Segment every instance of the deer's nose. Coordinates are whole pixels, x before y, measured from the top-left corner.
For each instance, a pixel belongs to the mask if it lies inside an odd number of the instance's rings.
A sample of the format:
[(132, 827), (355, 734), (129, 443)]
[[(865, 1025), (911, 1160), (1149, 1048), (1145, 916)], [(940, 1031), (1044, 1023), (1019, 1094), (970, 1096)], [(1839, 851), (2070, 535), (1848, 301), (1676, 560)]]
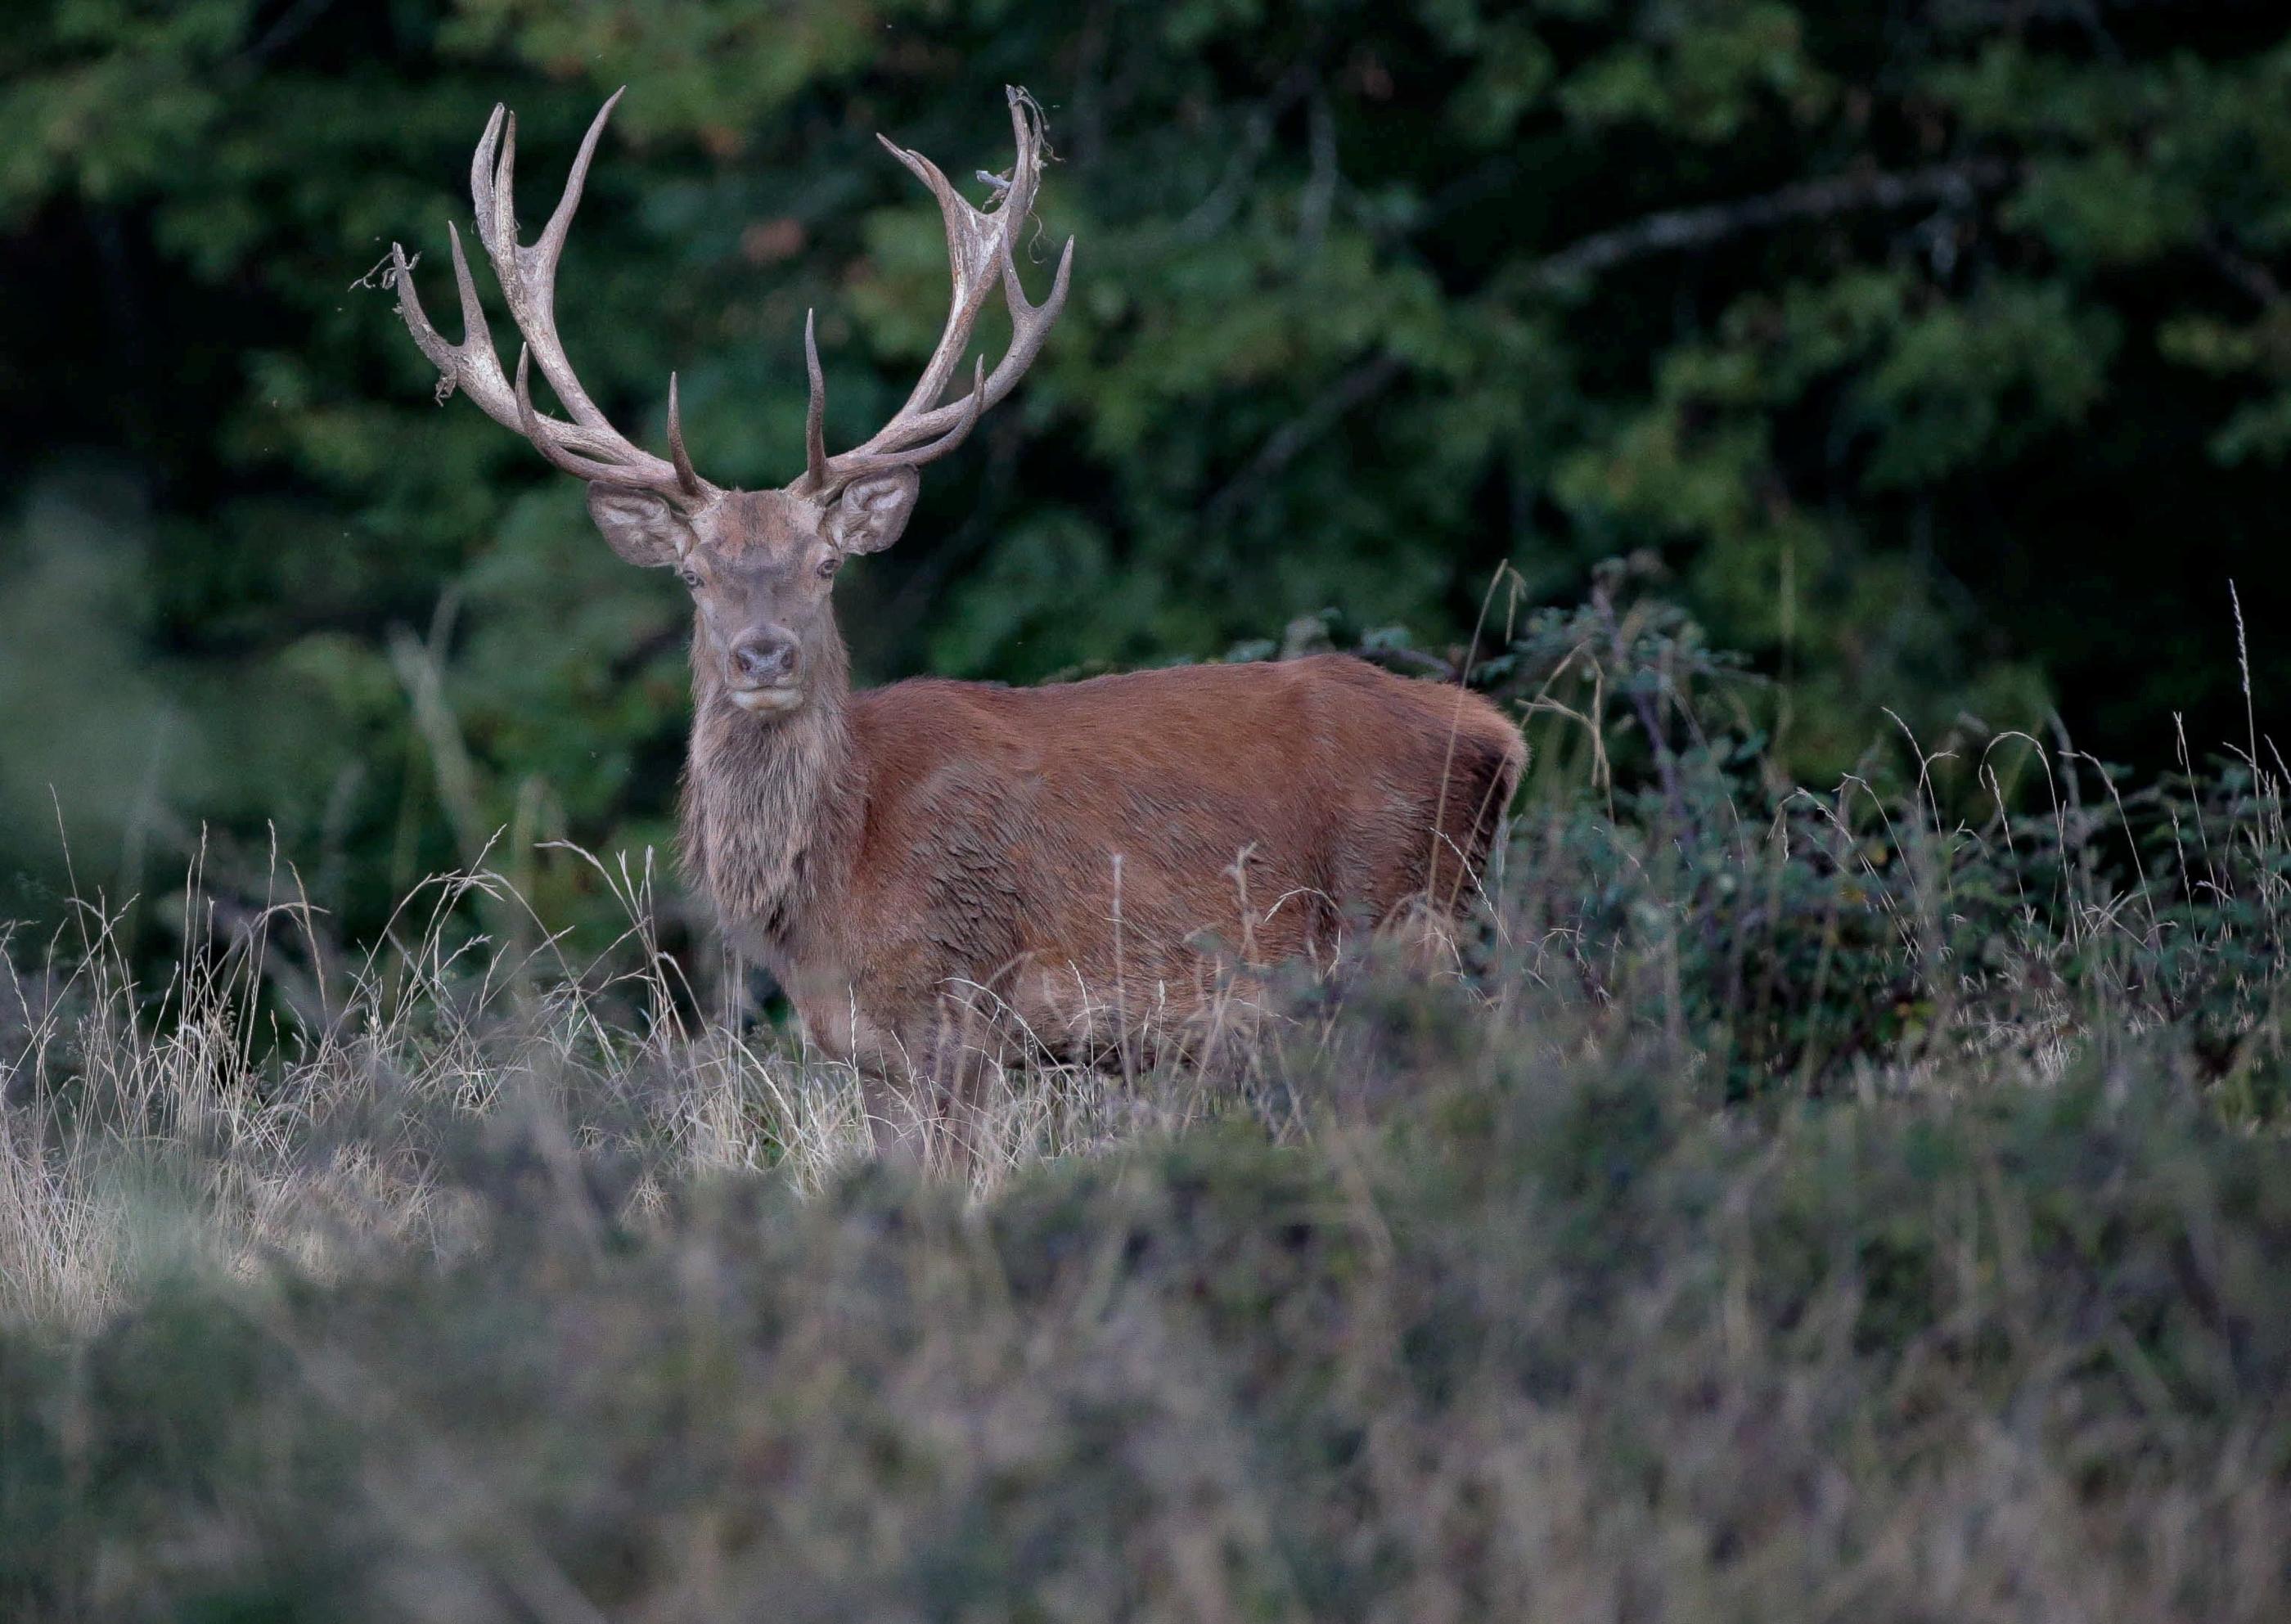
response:
[(731, 658), (736, 674), (743, 682), (758, 685), (783, 682), (793, 677), (799, 663), (799, 646), (792, 635), (776, 627), (764, 627), (744, 633), (732, 647)]

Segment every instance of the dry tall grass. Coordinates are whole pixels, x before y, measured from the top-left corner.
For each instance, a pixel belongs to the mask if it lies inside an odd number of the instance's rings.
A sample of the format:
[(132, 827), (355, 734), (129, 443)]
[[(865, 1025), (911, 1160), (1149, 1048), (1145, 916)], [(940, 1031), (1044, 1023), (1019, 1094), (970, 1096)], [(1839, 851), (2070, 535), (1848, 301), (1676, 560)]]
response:
[[(583, 1156), (607, 1150), (630, 1162), (625, 1218), (639, 1222), (695, 1178), (756, 1171), (815, 1193), (872, 1154), (856, 1076), (740, 1010), (736, 971), (702, 994), (660, 946), (651, 864), (558, 848), (591, 871), (623, 920), (618, 935), (580, 957), (496, 867), (434, 877), (408, 895), (372, 950), (347, 960), (284, 866), (229, 897), (209, 894), (197, 864), (172, 904), (180, 945), (155, 985), (123, 949), (122, 911), (88, 899), (43, 944), (0, 935), (0, 1317), (92, 1325), (152, 1275), (195, 1264), (245, 1279), (271, 1260), (331, 1275), (377, 1242), (447, 1257), (473, 1241), (468, 1202), (436, 1178), (445, 1140), (498, 1119), (551, 1125), (569, 1181)], [(2291, 847), (2280, 783), (2262, 768), (2199, 797), (2193, 778), (2133, 799), (2091, 759), (2023, 739), (2050, 792), (2028, 815), (2006, 816), (1992, 745), (1974, 778), (1996, 801), (1986, 825), (1944, 823), (1933, 754), (1911, 748), (1916, 774), (1891, 801), (1858, 776), (1825, 797), (1794, 791), (1754, 823), (1708, 754), (1619, 819), (1578, 800), (1530, 807), (1486, 883), (1467, 936), (1403, 956), (1467, 993), (1493, 1024), (1614, 1034), (1650, 1029), (1695, 1054), (1714, 1100), (1741, 1088), (1891, 1095), (1931, 1085), (2046, 1082), (2087, 1054), (2175, 1026), (2230, 1049), (2230, 1088), (2249, 1095), (2283, 983), (2272, 948), (2291, 914)], [(926, 1159), (985, 1199), (1032, 1167), (1238, 1114), (1277, 1141), (1306, 1138), (1330, 1102), (1303, 1098), (1294, 1081), (1355, 1041), (1342, 992), (1391, 955), (1370, 950), (1286, 977), (1236, 1002), (1214, 1065), (1058, 1067), (1027, 1060), (991, 1071), (973, 1157), (929, 1138)]]
[[(228, 901), (204, 894), (197, 870), (180, 897), (184, 947), (153, 986), (121, 949), (120, 914), (86, 901), (28, 969), (0, 963), (0, 1316), (90, 1327), (155, 1274), (195, 1265), (245, 1279), (272, 1261), (330, 1278), (376, 1241), (449, 1258), (474, 1238), (467, 1198), (440, 1188), (433, 1174), (443, 1136), (507, 1117), (561, 1140), (567, 1178), (583, 1154), (612, 1147), (641, 1163), (619, 1217), (641, 1224), (674, 1187), (716, 1174), (766, 1171), (808, 1194), (873, 1154), (856, 1074), (732, 1008), (695, 1017), (694, 990), (655, 940), (649, 875), (584, 855), (626, 914), (626, 929), (584, 961), (569, 958), (564, 932), (545, 931), (507, 875), (492, 868), (435, 877), (409, 896), (377, 948), (343, 968), (302, 900)], [(982, 1200), (1029, 1165), (1187, 1126), (1202, 1105), (1196, 1079), (1172, 1070), (1121, 1075), (1033, 1061), (990, 1069), (976, 1141), (958, 1172)], [(957, 1162), (943, 1131), (922, 1137), (925, 1163), (944, 1172)]]
[(2278, 1619), (2291, 1607), (2291, 1073), (2284, 1045), (2291, 862), (2279, 781), (2249, 767), (2133, 792), (2079, 757), (2040, 757), (2057, 793), (1982, 819), (1922, 751), (1898, 792), (1775, 792), (1716, 748), (1679, 754), (1642, 794), (1530, 802), (1475, 925), (1433, 972), (1368, 949), (1271, 988), (1252, 1036), (1202, 1065), (1003, 1073), (977, 1163), (920, 1174), (872, 1161), (855, 1080), (683, 985), (655, 937), (646, 873), (598, 864), (626, 925), (582, 956), (487, 868), (423, 886), (371, 954), (343, 961), (292, 885), (245, 900), (185, 888), (181, 943), (157, 984), (139, 983), (117, 912), (90, 904), (48, 942), (12, 941), (0, 1056), (0, 1610), (31, 1619), (213, 1616), (475, 1619), (968, 1617)]

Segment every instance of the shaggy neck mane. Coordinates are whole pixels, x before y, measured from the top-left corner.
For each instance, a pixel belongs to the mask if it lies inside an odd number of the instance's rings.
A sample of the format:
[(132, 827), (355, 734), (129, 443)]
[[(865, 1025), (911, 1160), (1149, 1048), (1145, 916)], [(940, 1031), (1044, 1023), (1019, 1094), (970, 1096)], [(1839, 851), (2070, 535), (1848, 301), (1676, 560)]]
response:
[(681, 861), (687, 875), (711, 894), (724, 925), (769, 953), (784, 947), (801, 929), (809, 904), (822, 885), (834, 882), (848, 858), (864, 795), (860, 768), (851, 750), (846, 712), (850, 688), (848, 659), (842, 644), (831, 627), (825, 649), (817, 650), (806, 702), (789, 715), (752, 715), (730, 702), (713, 660), (695, 660), (695, 715), (682, 795)]

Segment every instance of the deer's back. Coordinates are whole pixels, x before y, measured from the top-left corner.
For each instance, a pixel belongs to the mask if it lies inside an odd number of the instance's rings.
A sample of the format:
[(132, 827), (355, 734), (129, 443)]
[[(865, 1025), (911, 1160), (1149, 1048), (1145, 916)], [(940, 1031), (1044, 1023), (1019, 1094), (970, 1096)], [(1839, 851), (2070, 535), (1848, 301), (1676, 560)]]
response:
[(895, 1005), (953, 977), (985, 984), (1031, 1020), (1066, 1025), (1114, 1000), (1186, 1013), (1206, 994), (1218, 955), (1263, 963), (1330, 946), (1339, 931), (1377, 923), (1428, 890), (1436, 905), (1456, 906), (1467, 895), (1524, 757), (1518, 731), (1488, 702), (1453, 687), (1404, 679), (1345, 655), (1269, 663), (1178, 668), (1028, 689), (920, 679), (854, 696), (850, 720), (869, 785), (863, 846), (847, 902), (857, 990)]

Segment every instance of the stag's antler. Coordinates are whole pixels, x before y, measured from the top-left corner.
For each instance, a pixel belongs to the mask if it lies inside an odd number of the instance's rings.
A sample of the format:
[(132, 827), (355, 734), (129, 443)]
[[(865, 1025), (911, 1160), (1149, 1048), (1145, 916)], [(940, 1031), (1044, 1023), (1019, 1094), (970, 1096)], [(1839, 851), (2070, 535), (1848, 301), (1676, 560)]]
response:
[[(705, 505), (723, 494), (696, 475), (684, 447), (675, 376), (670, 382), (667, 462), (640, 448), (613, 428), (578, 382), (556, 329), (552, 298), (559, 260), (597, 144), (621, 93), (616, 92), (594, 119), (578, 151), (560, 199), (538, 242), (528, 248), (518, 243), (513, 199), (516, 117), (497, 105), (472, 159), (471, 187), (479, 234), (524, 342), (512, 385), (498, 359), (457, 230), (448, 228), (465, 332), (460, 345), (448, 344), (423, 313), (402, 247), (392, 245), (392, 270), (401, 313), (417, 344), (443, 374), (445, 389), (462, 387), (494, 420), (523, 434), (555, 465), (583, 478), (659, 490), (689, 509)], [(1036, 357), (1066, 298), (1074, 243), (1067, 239), (1049, 293), (1040, 305), (1028, 302), (1015, 264), (1016, 236), (1032, 211), (1045, 151), (1038, 107), (1022, 89), (1005, 87), (1017, 144), (1017, 161), (993, 208), (983, 213), (966, 201), (927, 157), (879, 139), (936, 197), (945, 219), (953, 281), (950, 312), (940, 341), (904, 405), (864, 444), (831, 458), (824, 446), (824, 386), (812, 321), (807, 318), (805, 340), (809, 383), (806, 472), (789, 488), (812, 497), (832, 494), (858, 477), (926, 463), (960, 446), (983, 413), (1007, 396)], [(959, 401), (940, 405), (985, 304), (998, 281), (1003, 290), (1013, 327), (1010, 346), (990, 374), (979, 359), (969, 391)], [(530, 398), (529, 365), (535, 360), (570, 417), (569, 422), (538, 412)]]
[[(1022, 88), (1006, 87), (1017, 148), (1016, 164), (993, 207), (985, 213), (970, 205), (928, 159), (879, 136), (885, 147), (933, 192), (945, 219), (953, 284), (950, 312), (941, 339), (905, 403), (882, 428), (857, 448), (830, 457), (824, 444), (824, 385), (810, 319), (807, 318), (806, 344), (810, 395), (807, 425), (807, 472), (794, 488), (818, 495), (862, 476), (928, 462), (960, 446), (983, 414), (1007, 396), (1034, 359), (1065, 301), (1073, 258), (1073, 238), (1065, 243), (1050, 292), (1040, 305), (1029, 304), (1016, 269), (1017, 234), (1031, 213), (1041, 175), (1044, 147), (1039, 109)], [(1003, 290), (1014, 329), (1009, 348), (990, 374), (982, 358), (974, 369), (973, 388), (959, 401), (937, 404), (958, 366), (984, 305), (998, 280)]]
[[(448, 344), (424, 315), (403, 249), (392, 244), (392, 266), (401, 314), (417, 344), (444, 375), (443, 390), (459, 385), (492, 419), (523, 434), (555, 465), (583, 478), (659, 490), (688, 508), (707, 504), (721, 494), (695, 472), (683, 443), (675, 378), (671, 379), (668, 432), (672, 461), (664, 461), (632, 443), (613, 428), (580, 384), (557, 332), (552, 301), (558, 268), (593, 154), (621, 92), (615, 92), (596, 116), (578, 151), (561, 197), (538, 242), (527, 248), (518, 242), (513, 196), (516, 119), (497, 104), (472, 159), (471, 187), (478, 232), (523, 340), (513, 388), (497, 357), (458, 232), (448, 225), (465, 334), (460, 345)], [(529, 390), (528, 359), (536, 361), (573, 422), (543, 414), (535, 408)]]

